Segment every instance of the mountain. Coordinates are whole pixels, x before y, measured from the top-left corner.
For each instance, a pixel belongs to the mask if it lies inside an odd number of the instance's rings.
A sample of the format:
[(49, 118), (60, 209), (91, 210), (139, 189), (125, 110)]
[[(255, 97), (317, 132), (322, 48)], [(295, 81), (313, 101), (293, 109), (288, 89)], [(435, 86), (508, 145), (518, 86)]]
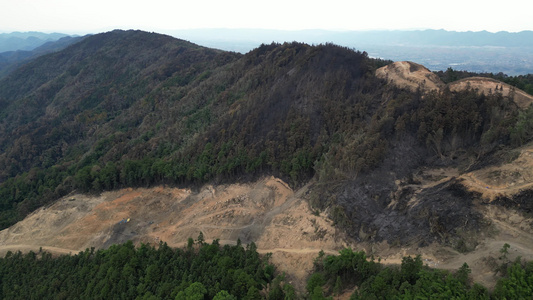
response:
[(429, 46), (466, 47), (533, 47), (533, 31), (511, 32), (501, 32), (493, 33), (485, 31), (475, 32), (470, 31), (464, 32), (460, 32), (441, 30), (414, 30), (412, 31), (380, 31), (354, 32), (352, 37), (353, 41), (365, 44), (384, 45), (392, 45)]
[(30, 51), (48, 42), (59, 40), (61, 38), (66, 37), (69, 35), (58, 33), (53, 33), (49, 34), (38, 32), (15, 32), (11, 33), (0, 33), (0, 52), (17, 51), (17, 50)]
[(75, 43), (82, 39), (82, 37), (73, 37), (67, 36), (54, 41), (47, 42), (32, 50), (28, 51), (23, 50), (9, 51), (0, 53), (0, 78), (5, 77), (8, 73), (17, 68), (26, 62), (38, 56), (61, 50), (65, 48), (71, 44)]
[[(76, 248), (91, 245), (106, 247), (125, 238), (141, 242), (163, 236), (177, 245), (201, 227), (210, 237), (296, 246), (297, 239), (317, 250), (322, 242), (333, 248), (349, 245), (390, 253), (403, 248), (449, 258), (463, 252), (474, 253), (471, 260), (477, 263), (500, 242), (521, 243), (520, 254), (528, 257), (532, 243), (529, 195), (532, 184), (529, 174), (533, 110), (514, 96), (523, 93), (499, 81), (446, 84), (422, 65), (407, 62), (397, 63), (369, 57), (367, 53), (332, 44), (310, 45), (296, 42), (264, 44), (245, 54), (206, 48), (162, 34), (119, 30), (86, 37), (58, 52), (43, 55), (19, 67), (0, 80), (0, 218), (4, 230), (0, 236), (5, 246), (28, 242), (25, 236), (35, 236), (34, 241), (69, 244)], [(120, 218), (132, 216), (140, 227), (127, 231), (117, 225)], [(69, 235), (85, 225), (88, 231), (82, 235)], [(158, 222), (157, 234), (149, 222)], [(47, 215), (56, 211), (60, 220)]]
[[(0, 84), (2, 90), (0, 115), (2, 126), (1, 144), (2, 152), (1, 164), (5, 167), (1, 181), (34, 167), (45, 169), (50, 168), (58, 163), (60, 159), (65, 159), (71, 163), (79, 160), (82, 165), (100, 157), (86, 155), (92, 144), (101, 138), (102, 129), (106, 138), (116, 135), (118, 139), (126, 138), (144, 120), (148, 102), (147, 97), (155, 87), (166, 81), (175, 89), (186, 84), (193, 78), (235, 58), (235, 54), (202, 48), (170, 37), (134, 32), (112, 32), (87, 38), (59, 52), (42, 56), (23, 66), (2, 80)], [(135, 143), (112, 144), (113, 147), (124, 147), (131, 148)], [(128, 111), (127, 116), (122, 116), (123, 111)], [(107, 128), (99, 128), (105, 123)], [(171, 76), (174, 81), (166, 80)], [(142, 128), (140, 134), (146, 134)]]

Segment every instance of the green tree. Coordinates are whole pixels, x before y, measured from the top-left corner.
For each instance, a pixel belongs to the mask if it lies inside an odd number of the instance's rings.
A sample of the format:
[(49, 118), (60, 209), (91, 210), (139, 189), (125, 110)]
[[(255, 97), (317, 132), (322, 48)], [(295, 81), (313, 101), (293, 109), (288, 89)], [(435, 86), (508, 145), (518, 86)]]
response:
[(223, 290), (219, 292), (218, 292), (213, 299), (214, 300), (236, 300), (238, 299), (234, 296), (228, 293), (227, 291)]
[(283, 286), (284, 298), (284, 300), (296, 300), (297, 298), (296, 290), (295, 289), (291, 284), (287, 283), (286, 282)]
[(463, 285), (467, 286), (470, 284), (469, 279), (469, 275), (470, 277), (471, 270), (466, 262), (461, 266), (461, 267), (455, 274), (457, 278)]
[(533, 262), (529, 262), (524, 269), (521, 259), (519, 257), (509, 268), (507, 272), (507, 276), (499, 280), (494, 290), (494, 294), (493, 295), (495, 299), (531, 299), (531, 295), (533, 295)]
[(243, 299), (247, 300), (251, 300), (262, 299), (260, 292), (255, 286), (250, 286), (246, 294), (243, 298)]
[(510, 247), (511, 246), (507, 243), (505, 243), (501, 249), (499, 251), (501, 254), (500, 259), (507, 260), (508, 250)]
[(339, 295), (342, 291), (342, 281), (340, 277), (341, 276), (337, 276), (337, 277), (333, 291), (335, 295)]
[(203, 245), (205, 241), (204, 236), (202, 231), (201, 230), (197, 238), (197, 241), (199, 245)]
[(331, 297), (327, 298), (324, 295), (324, 294), (323, 290), (321, 286), (315, 286), (311, 294), (310, 295), (310, 299), (313, 300), (324, 300), (331, 299)]
[(315, 292), (315, 288), (318, 287), (323, 287), (321, 286), (325, 285), (326, 281), (323, 274), (321, 273), (315, 273), (311, 275), (307, 282), (306, 288), (309, 294), (313, 294)]
[(194, 282), (196, 283), (193, 283), (183, 291), (179, 292), (176, 297), (175, 299), (178, 300), (203, 300), (206, 294), (207, 294), (207, 290), (203, 284), (199, 282)]
[(416, 282), (419, 277), (419, 272), (421, 271), (423, 264), (422, 260), (420, 255), (417, 255), (414, 259), (410, 256), (402, 258), (401, 270), (401, 274), (403, 281), (407, 281), (408, 282), (412, 285), (416, 283)]

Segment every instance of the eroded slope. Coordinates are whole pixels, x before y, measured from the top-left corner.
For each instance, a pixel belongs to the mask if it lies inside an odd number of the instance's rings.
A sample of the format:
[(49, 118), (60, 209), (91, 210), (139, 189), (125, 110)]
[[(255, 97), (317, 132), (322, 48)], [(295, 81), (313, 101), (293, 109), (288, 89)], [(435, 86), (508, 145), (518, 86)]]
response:
[[(496, 279), (491, 268), (486, 262), (490, 257), (498, 257), (499, 250), (505, 242), (511, 244), (511, 257), (521, 256), (527, 259), (533, 259), (533, 239), (530, 220), (518, 211), (498, 205), (475, 204), (472, 209), (491, 224), (487, 230), (472, 238), (478, 244), (466, 254), (462, 254), (455, 249), (437, 242), (401, 244), (394, 240), (386, 241), (373, 241), (371, 237), (357, 241), (336, 229), (323, 212), (319, 216), (311, 210), (306, 199), (309, 189), (308, 185), (294, 192), (284, 181), (271, 177), (252, 183), (214, 186), (207, 185), (197, 191), (166, 187), (159, 187), (147, 189), (124, 189), (93, 196), (72, 194), (34, 212), (24, 220), (9, 228), (0, 232), (0, 255), (10, 251), (38, 251), (40, 247), (57, 254), (73, 254), (90, 247), (104, 248), (112, 244), (132, 240), (136, 243), (147, 243), (156, 244), (163, 240), (173, 247), (184, 247), (189, 237), (196, 238), (201, 230), (207, 242), (218, 238), (222, 244), (235, 244), (239, 238), (244, 244), (255, 240), (260, 253), (273, 253), (272, 260), (280, 270), (288, 273), (301, 290), (313, 264), (313, 260), (321, 249), (332, 255), (345, 246), (358, 250), (363, 249), (369, 253), (382, 258), (384, 263), (400, 263), (403, 256), (421, 254), (429, 266), (454, 269), (467, 262), (473, 270), (474, 278), (488, 285), (493, 284)], [(473, 174), (459, 175), (455, 169), (429, 169), (423, 171), (414, 179), (418, 182), (405, 185), (398, 181), (398, 192), (407, 187), (414, 191), (406, 206), (415, 207), (424, 193), (430, 193), (451, 181), (468, 186)], [(404, 225), (389, 223), (383, 226), (382, 230), (390, 230), (389, 225), (402, 229)], [(417, 231), (411, 232), (415, 238)], [(436, 210), (439, 204), (435, 201)], [(409, 213), (417, 212), (416, 208)]]
[(444, 83), (437, 76), (424, 66), (413, 62), (405, 61), (399, 61), (401, 62), (396, 62), (383, 67), (376, 70), (376, 76), (394, 84), (402, 88), (406, 88), (415, 92), (420, 87), (423, 91), (439, 90), (444, 87)]
[(202, 232), (207, 242), (219, 238), (221, 243), (234, 244), (239, 239), (244, 243), (254, 241), (262, 253), (273, 252), (272, 260), (283, 270), (303, 280), (312, 266), (313, 259), (322, 248), (331, 254), (348, 244), (325, 217), (313, 215), (306, 202), (300, 197), (305, 188), (296, 193), (282, 181), (271, 177), (251, 184), (237, 184), (217, 186), (208, 185), (196, 192), (186, 189), (160, 187), (148, 189), (124, 189), (95, 196), (72, 194), (34, 212), (22, 221), (0, 233), (0, 252), (3, 256), (7, 251), (24, 250), (38, 251), (40, 247), (56, 253), (74, 253), (92, 247), (100, 248), (130, 240), (135, 242), (156, 244), (163, 240), (173, 247), (184, 247), (189, 237), (196, 238)]
[(452, 82), (447, 85), (435, 74), (425, 67), (417, 63), (406, 61), (400, 61), (387, 65), (376, 70), (376, 76), (386, 80), (396, 86), (410, 90), (415, 92), (419, 87), (423, 91), (439, 91), (446, 87), (455, 92), (463, 91), (467, 89), (473, 89), (486, 95), (490, 93), (501, 93), (502, 96), (511, 98), (520, 108), (525, 109), (533, 102), (533, 97), (525, 92), (501, 81), (484, 77), (471, 77)]
[(485, 94), (494, 93), (501, 93), (504, 97), (508, 97), (512, 98), (519, 107), (523, 109), (527, 108), (533, 101), (533, 97), (525, 92), (510, 85), (494, 79), (481, 77), (472, 77), (453, 82), (448, 85), (451, 91), (459, 91), (464, 90), (468, 88), (475, 89)]

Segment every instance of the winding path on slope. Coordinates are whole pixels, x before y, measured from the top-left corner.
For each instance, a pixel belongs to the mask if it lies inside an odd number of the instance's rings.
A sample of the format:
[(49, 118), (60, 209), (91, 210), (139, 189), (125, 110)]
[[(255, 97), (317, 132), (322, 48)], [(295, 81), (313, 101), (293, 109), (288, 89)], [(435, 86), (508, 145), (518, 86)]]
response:
[(516, 194), (525, 189), (533, 189), (533, 182), (525, 182), (521, 184), (516, 184), (512, 186), (507, 185), (504, 187), (491, 185), (480, 179), (472, 173), (468, 173), (466, 174), (462, 174), (460, 178), (464, 179), (463, 185), (469, 187), (482, 194), (486, 198), (490, 200), (494, 200), (497, 196), (502, 195)]
[[(41, 247), (44, 252), (45, 251), (52, 253), (50, 254), (59, 255), (74, 255), (85, 250), (79, 249), (78, 250), (54, 247), (50, 246), (44, 246), (40, 247), (33, 245), (24, 245), (16, 245), (0, 246), (0, 255), (3, 256), (9, 251), (14, 252), (20, 251), (26, 253), (32, 251), (38, 253)], [(333, 250), (324, 249), (306, 248), (284, 248), (262, 249), (257, 248), (257, 252), (261, 254), (273, 253), (278, 252), (282, 252), (298, 254), (307, 254), (318, 253), (322, 251), (327, 254), (336, 255), (340, 252)], [(228, 244), (231, 245), (236, 245), (236, 241), (222, 240), (218, 242), (222, 245)], [(186, 246), (186, 243), (172, 244), (171, 246), (176, 247), (182, 247)]]
[(76, 250), (56, 247), (48, 246), (41, 246), (43, 247), (32, 245), (0, 245), (0, 257), (5, 257), (6, 253), (10, 251), (14, 253), (18, 251), (25, 253), (32, 251), (38, 253), (41, 249), (54, 255), (73, 255), (85, 250)]

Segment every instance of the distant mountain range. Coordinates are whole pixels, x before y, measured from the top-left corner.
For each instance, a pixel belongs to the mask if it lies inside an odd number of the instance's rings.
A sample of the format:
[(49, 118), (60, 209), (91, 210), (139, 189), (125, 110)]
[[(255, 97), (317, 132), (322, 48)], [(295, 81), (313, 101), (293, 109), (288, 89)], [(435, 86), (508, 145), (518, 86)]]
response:
[(476, 32), (459, 32), (440, 30), (392, 31), (339, 31), (311, 30), (293, 31), (250, 29), (194, 29), (171, 31), (167, 32), (168, 34), (210, 47), (243, 53), (247, 52), (263, 43), (279, 42), (279, 43), (296, 41), (314, 44), (332, 43), (368, 52), (370, 56), (399, 61), (415, 61), (423, 64), (433, 71), (444, 70), (450, 67), (460, 70), (467, 70), (477, 72), (501, 72), (511, 75), (515, 75), (533, 73), (533, 31), (524, 31), (516, 33), (505, 32), (491, 33), (486, 31)]
[(34, 49), (48, 42), (56, 41), (63, 37), (67, 37), (67, 34), (57, 33), (52, 33), (50, 34), (38, 32), (15, 32), (11, 33), (0, 33), (0, 52), (14, 51), (21, 50), (29, 51)]
[(35, 48), (30, 50), (22, 50), (8, 51), (0, 53), (0, 78), (6, 75), (13, 70), (32, 59), (42, 55), (61, 50), (72, 44), (77, 42), (83, 38), (79, 37), (64, 36), (57, 40), (51, 41), (47, 41)]
[[(488, 46), (499, 47), (533, 47), (533, 31), (524, 31), (515, 33), (505, 32), (492, 33), (487, 31), (475, 32), (460, 32), (441, 30), (423, 30), (405, 31), (397, 30), (387, 31), (383, 30), (369, 31), (344, 31), (310, 30), (293, 31), (258, 29), (190, 29), (169, 31), (171, 35), (196, 41), (201, 40), (207, 42), (218, 43), (235, 42), (243, 47), (247, 45), (257, 47), (257, 43), (284, 42), (295, 41), (316, 44), (329, 42), (342, 45), (375, 45), (398, 46), (449, 46), (480, 47)], [(243, 48), (244, 52), (251, 50)]]

